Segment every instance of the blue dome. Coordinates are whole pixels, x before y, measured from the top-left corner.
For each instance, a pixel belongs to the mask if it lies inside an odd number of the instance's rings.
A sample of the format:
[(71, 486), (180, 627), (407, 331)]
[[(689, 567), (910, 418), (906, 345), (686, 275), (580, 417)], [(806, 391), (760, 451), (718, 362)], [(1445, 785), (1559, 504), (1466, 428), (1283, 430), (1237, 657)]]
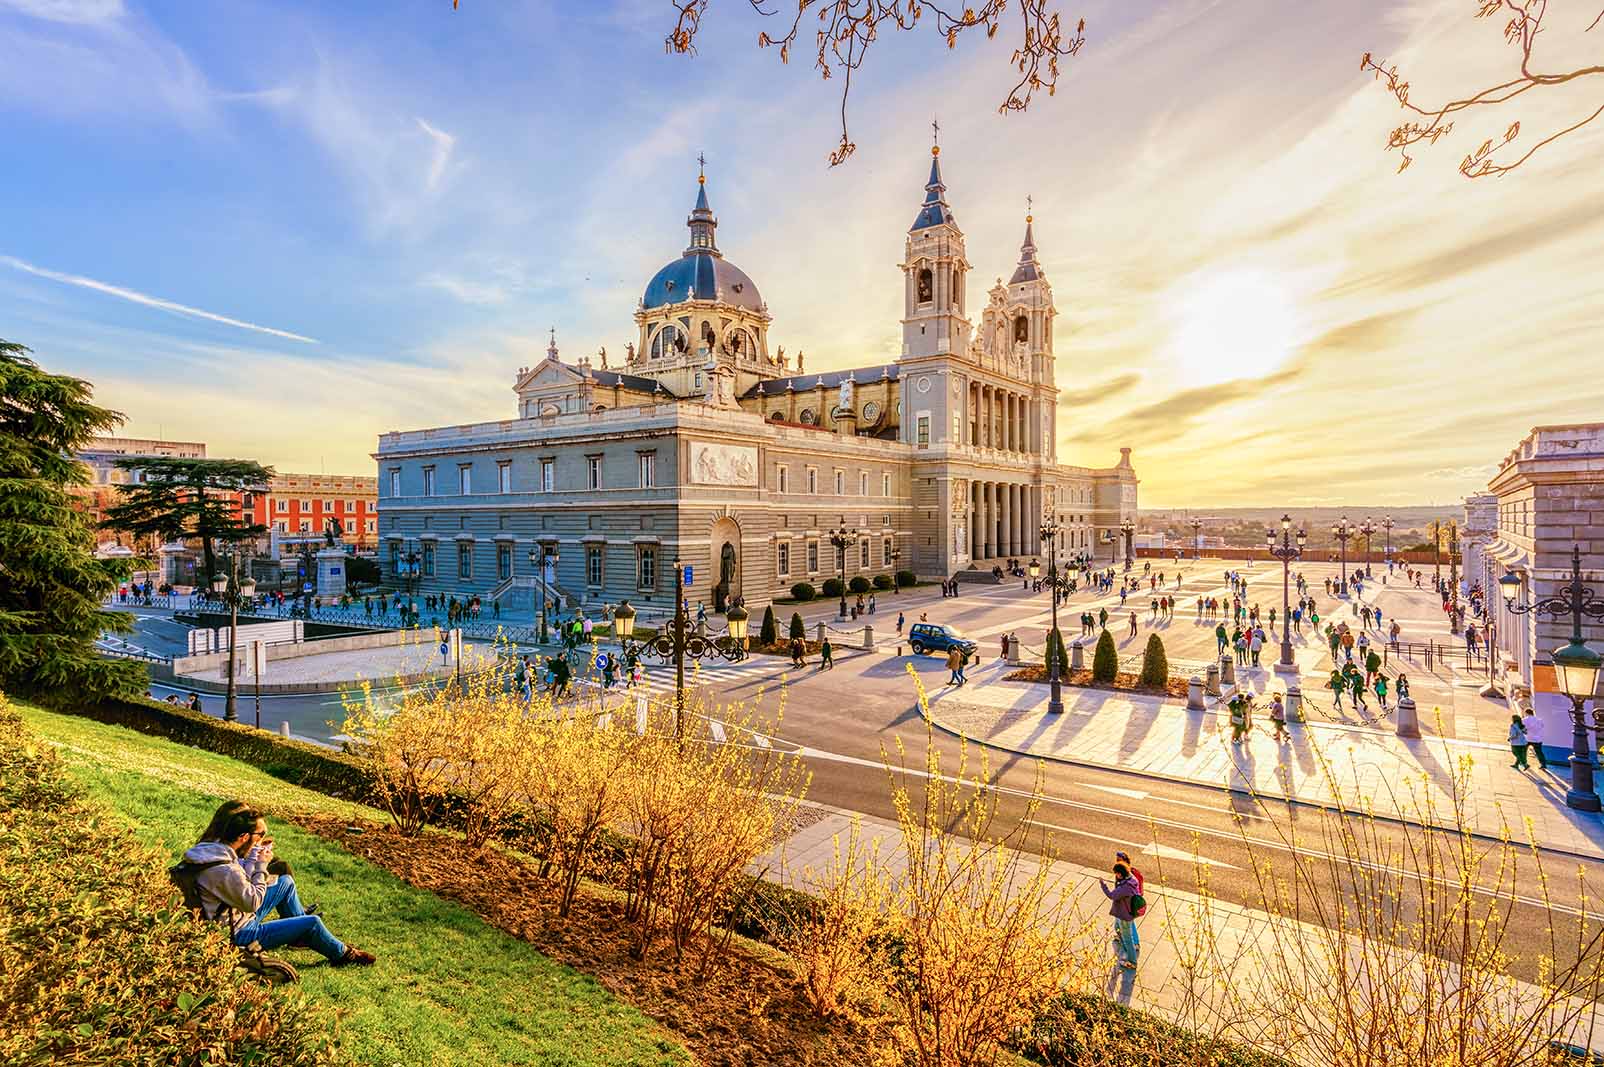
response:
[(743, 271), (722, 257), (708, 252), (688, 252), (661, 268), (648, 283), (642, 299), (643, 308), (647, 310), (691, 300), (715, 300), (756, 311), (762, 311), (763, 301), (757, 287)]

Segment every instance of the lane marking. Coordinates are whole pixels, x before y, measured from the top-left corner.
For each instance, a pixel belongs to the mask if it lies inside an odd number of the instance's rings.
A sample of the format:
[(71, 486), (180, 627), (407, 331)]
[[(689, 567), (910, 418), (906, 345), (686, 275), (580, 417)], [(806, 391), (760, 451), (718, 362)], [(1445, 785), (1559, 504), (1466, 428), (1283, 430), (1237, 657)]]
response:
[(1136, 800), (1147, 799), (1150, 794), (1145, 791), (1088, 783), (1082, 783), (1087, 787)]

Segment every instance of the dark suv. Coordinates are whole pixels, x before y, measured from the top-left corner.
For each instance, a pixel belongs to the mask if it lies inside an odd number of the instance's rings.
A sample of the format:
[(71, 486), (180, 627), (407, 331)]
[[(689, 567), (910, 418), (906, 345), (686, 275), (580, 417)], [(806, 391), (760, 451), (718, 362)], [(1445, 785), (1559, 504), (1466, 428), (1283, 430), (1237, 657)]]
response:
[(945, 625), (920, 622), (913, 625), (909, 631), (909, 641), (912, 652), (917, 655), (928, 651), (945, 653), (955, 646), (967, 656), (974, 656), (978, 650), (978, 643), (965, 637), (957, 629)]

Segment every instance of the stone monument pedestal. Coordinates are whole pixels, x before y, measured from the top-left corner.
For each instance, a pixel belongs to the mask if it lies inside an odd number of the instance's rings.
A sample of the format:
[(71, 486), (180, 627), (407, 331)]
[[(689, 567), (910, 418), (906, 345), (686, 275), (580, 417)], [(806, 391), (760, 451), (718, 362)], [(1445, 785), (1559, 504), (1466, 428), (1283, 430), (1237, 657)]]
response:
[(317, 575), (316, 580), (316, 594), (321, 597), (331, 596), (336, 597), (343, 595), (346, 590), (346, 580), (345, 551), (337, 547), (326, 547), (316, 554)]

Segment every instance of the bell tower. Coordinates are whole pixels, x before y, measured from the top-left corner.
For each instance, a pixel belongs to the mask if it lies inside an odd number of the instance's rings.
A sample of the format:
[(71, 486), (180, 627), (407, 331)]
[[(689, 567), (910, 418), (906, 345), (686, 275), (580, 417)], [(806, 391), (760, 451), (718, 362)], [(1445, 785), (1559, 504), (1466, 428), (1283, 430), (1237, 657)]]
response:
[(1008, 319), (1007, 336), (1011, 349), (1026, 358), (1031, 381), (1050, 386), (1055, 384), (1053, 344), (1053, 322), (1056, 312), (1051, 286), (1038, 259), (1033, 233), (1033, 214), (1026, 213), (1026, 227), (1018, 264), (1009, 281), (1004, 299)]
[[(969, 345), (971, 325), (965, 316), (965, 282), (970, 265), (966, 259), (964, 237), (946, 200), (939, 162), (939, 144), (934, 144), (925, 198), (906, 239), (904, 262), (900, 266), (905, 276), (905, 314), (903, 320), (902, 359), (909, 359), (965, 353)], [(939, 134), (939, 125), (932, 123), (933, 130)]]

